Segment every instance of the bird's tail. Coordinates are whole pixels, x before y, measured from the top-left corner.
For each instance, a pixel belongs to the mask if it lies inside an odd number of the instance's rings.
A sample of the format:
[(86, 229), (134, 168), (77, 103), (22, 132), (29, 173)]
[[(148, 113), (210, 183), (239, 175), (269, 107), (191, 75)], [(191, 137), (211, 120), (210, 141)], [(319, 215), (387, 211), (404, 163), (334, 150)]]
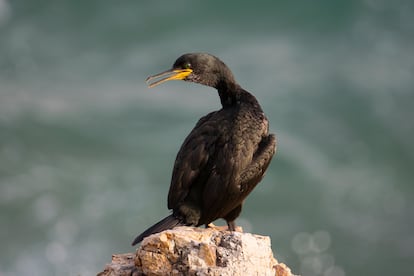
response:
[(178, 218), (173, 215), (170, 215), (163, 219), (146, 230), (143, 233), (136, 237), (132, 243), (132, 247), (140, 242), (146, 237), (152, 234), (158, 233), (162, 231), (174, 228), (175, 226), (186, 225), (182, 220)]

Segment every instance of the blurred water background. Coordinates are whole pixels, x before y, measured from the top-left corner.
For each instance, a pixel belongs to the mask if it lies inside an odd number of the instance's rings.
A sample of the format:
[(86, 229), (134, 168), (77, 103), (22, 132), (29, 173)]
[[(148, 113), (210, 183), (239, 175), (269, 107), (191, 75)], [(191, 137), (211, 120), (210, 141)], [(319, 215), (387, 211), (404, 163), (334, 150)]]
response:
[(332, 276), (357, 275), (413, 275), (414, 245), (414, 107), (414, 5), (412, 1), (361, 0), (337, 1), (176, 1), (44, 0), (32, 1), (0, 0), (0, 275), (94, 275), (110, 262), (111, 254), (134, 251), (130, 244), (134, 236), (167, 214), (166, 199), (175, 155), (183, 140), (201, 116), (221, 106), (216, 92), (209, 88), (182, 82), (170, 82), (149, 91), (144, 81), (147, 76), (169, 68), (177, 57), (183, 53), (204, 51), (217, 55), (230, 66), (240, 84), (259, 99), (279, 140), (279, 148), (265, 178), (248, 199), (238, 223), (247, 231), (270, 236), (276, 258), (288, 264), (296, 274)]

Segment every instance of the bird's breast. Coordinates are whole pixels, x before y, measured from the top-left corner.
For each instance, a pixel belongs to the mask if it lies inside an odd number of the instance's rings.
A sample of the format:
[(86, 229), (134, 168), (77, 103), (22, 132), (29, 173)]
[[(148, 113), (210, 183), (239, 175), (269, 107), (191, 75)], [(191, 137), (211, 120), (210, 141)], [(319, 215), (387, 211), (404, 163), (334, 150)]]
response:
[(223, 160), (227, 160), (226, 163), (233, 165), (232, 169), (236, 175), (250, 164), (262, 138), (268, 134), (268, 122), (264, 115), (256, 114), (249, 112), (241, 112), (232, 117), (223, 118), (219, 125), (219, 129), (218, 133), (220, 137), (218, 141), (216, 150), (221, 151), (221, 153)]

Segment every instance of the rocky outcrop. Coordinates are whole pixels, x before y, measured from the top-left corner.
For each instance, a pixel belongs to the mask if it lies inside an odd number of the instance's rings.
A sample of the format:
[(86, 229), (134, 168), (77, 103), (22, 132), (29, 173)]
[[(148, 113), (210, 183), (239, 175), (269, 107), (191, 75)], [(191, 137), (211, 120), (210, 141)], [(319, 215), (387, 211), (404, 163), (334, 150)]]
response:
[(221, 231), (211, 228), (178, 227), (151, 236), (145, 239), (136, 253), (113, 255), (111, 264), (107, 265), (104, 271), (98, 274), (99, 276), (132, 275), (212, 275), (216, 276), (257, 275), (288, 276), (292, 275), (289, 268), (275, 259), (271, 249), (269, 237), (261, 236), (248, 233)]

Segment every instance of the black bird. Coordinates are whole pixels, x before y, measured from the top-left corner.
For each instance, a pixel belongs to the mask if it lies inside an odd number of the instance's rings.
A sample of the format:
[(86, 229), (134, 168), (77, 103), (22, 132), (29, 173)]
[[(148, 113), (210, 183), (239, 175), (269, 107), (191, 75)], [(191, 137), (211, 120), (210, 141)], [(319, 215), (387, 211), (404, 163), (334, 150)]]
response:
[(268, 132), (268, 121), (256, 98), (237, 84), (230, 70), (221, 60), (214, 56), (206, 53), (188, 53), (178, 58), (171, 69), (156, 75), (147, 78), (147, 82), (154, 80), (148, 87), (153, 87), (168, 80), (181, 80), (203, 84), (217, 89), (222, 104), (222, 108), (201, 118), (183, 143), (177, 155), (173, 170), (168, 199), (168, 207), (173, 213), (157, 223), (135, 238), (132, 245), (139, 243), (147, 236), (181, 225), (190, 226), (207, 225), (217, 219), (222, 218), (226, 220), (229, 230), (235, 231), (235, 220), (240, 214), (244, 200), (262, 178), (276, 150), (276, 137)]

